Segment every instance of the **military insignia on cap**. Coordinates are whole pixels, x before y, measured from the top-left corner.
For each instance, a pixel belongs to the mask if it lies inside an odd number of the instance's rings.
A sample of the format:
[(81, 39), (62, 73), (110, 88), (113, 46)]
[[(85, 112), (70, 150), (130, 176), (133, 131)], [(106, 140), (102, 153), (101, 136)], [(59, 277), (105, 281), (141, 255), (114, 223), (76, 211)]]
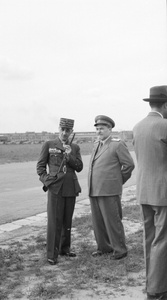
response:
[(72, 129), (74, 125), (74, 120), (65, 118), (61, 118), (60, 121), (60, 125), (59, 123), (60, 127)]
[(99, 115), (95, 117), (95, 122), (94, 126), (101, 125), (107, 125), (113, 127), (111, 128), (115, 127), (115, 123), (110, 117), (102, 115)]

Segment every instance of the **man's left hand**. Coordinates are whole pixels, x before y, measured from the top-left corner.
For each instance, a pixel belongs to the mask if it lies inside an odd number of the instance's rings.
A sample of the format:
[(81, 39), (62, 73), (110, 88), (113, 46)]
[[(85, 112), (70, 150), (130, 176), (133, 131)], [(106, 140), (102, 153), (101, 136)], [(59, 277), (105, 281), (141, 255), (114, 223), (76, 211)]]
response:
[(63, 146), (65, 150), (65, 152), (67, 155), (71, 153), (72, 149), (71, 149), (70, 145), (65, 145)]

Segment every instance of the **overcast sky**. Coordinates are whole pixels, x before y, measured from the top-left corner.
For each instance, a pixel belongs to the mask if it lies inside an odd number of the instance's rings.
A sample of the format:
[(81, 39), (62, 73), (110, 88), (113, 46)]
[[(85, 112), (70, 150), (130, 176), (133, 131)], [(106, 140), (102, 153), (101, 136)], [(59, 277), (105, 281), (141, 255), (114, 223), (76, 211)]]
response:
[(149, 105), (141, 100), (149, 96), (149, 90), (152, 85), (167, 85), (167, 41), (166, 0), (0, 0), (0, 133), (34, 131), (38, 132), (45, 131), (54, 132), (58, 130), (59, 118), (64, 117), (75, 119), (74, 131), (94, 131), (94, 119), (96, 115), (103, 114), (110, 116), (116, 123), (115, 130), (131, 130), (135, 124), (149, 112)]

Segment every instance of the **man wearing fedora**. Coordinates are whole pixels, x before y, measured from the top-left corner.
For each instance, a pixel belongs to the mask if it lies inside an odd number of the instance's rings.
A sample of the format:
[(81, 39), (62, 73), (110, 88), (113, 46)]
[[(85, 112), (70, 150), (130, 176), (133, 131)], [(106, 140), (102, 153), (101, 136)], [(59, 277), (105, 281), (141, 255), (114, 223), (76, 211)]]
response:
[[(48, 218), (47, 225), (47, 258), (49, 263), (53, 265), (57, 263), (58, 254), (72, 257), (76, 257), (75, 253), (70, 251), (71, 241), (71, 234), (72, 218), (74, 210), (76, 198), (81, 191), (81, 189), (75, 171), (79, 172), (83, 169), (83, 165), (80, 152), (80, 149), (78, 145), (69, 140), (69, 138), (73, 131), (74, 120), (61, 117), (59, 127), (59, 136), (55, 140), (51, 140), (44, 143), (37, 165), (37, 173), (39, 176), (40, 180), (44, 185), (43, 189), (48, 191), (47, 214)], [(47, 166), (49, 170), (47, 172)]]
[(112, 259), (120, 259), (127, 256), (127, 249), (125, 241), (125, 237), (124, 228), (122, 222), (122, 216), (121, 197), (123, 184), (129, 179), (134, 168), (133, 160), (125, 143), (119, 139), (115, 139), (111, 137), (112, 129), (115, 125), (115, 122), (109, 117), (102, 115), (98, 115), (95, 119), (95, 124), (98, 140), (95, 144), (91, 158), (88, 179), (90, 204), (91, 204), (92, 219), (94, 232), (97, 245), (97, 250), (91, 254), (95, 257), (102, 255), (105, 253), (110, 253)]
[(134, 142), (134, 146), (138, 165), (137, 180), (137, 198), (141, 206), (144, 226), (144, 249), (146, 269), (146, 281), (147, 299), (167, 299), (167, 278), (166, 274), (167, 268), (167, 119), (167, 86), (155, 86), (150, 89), (150, 97), (142, 100), (150, 103), (151, 111), (147, 116), (137, 124), (135, 126), (133, 130)]

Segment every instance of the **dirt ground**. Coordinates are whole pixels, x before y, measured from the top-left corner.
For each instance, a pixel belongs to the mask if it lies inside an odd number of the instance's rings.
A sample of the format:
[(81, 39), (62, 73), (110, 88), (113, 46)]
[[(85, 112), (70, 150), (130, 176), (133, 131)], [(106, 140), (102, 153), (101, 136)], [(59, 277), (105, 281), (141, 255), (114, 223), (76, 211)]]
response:
[[(93, 299), (112, 300), (116, 299), (121, 300), (130, 300), (135, 299), (141, 300), (145, 299), (144, 291), (145, 283), (145, 273), (143, 269), (140, 273), (132, 272), (127, 272), (127, 267), (129, 263), (129, 259), (128, 257), (117, 263), (119, 268), (121, 263), (122, 272), (124, 273), (124, 280), (115, 284), (115, 281), (108, 283), (103, 283), (89, 287), (84, 285), (81, 289), (76, 289), (74, 288), (72, 293), (61, 296), (61, 295), (55, 298), (45, 298), (55, 300), (59, 299), (62, 300), (67, 300), (71, 299), (76, 300), (89, 300)], [(23, 300), (33, 299), (34, 300), (39, 300), (41, 297), (30, 297), (30, 291), (33, 290), (34, 286), (41, 283), (41, 277), (36, 276), (28, 270), (33, 269), (36, 262), (43, 264), (44, 257), (40, 257), (41, 253), (36, 251), (29, 254), (24, 260), (24, 266), (27, 270), (27, 273), (22, 282), (19, 286), (19, 291), (15, 290), (16, 289), (10, 291), (10, 295), (7, 299), (12, 300), (20, 299)], [(31, 228), (32, 231), (28, 233), (27, 231), (20, 233), (21, 235), (4, 242), (0, 245), (4, 249), (13, 248), (14, 244), (17, 248), (19, 244), (24, 244), (24, 249), (30, 246), (33, 247), (33, 241), (34, 241), (45, 233), (45, 229), (44, 227), (40, 229), (35, 228)], [(42, 268), (45, 275), (49, 273), (54, 275), (58, 284), (62, 283), (68, 275), (66, 271), (64, 271), (65, 264), (69, 264), (67, 258), (59, 257), (58, 264), (54, 266), (48, 265), (46, 261), (42, 267)], [(126, 230), (126, 234), (132, 233), (133, 230), (137, 230), (142, 225), (136, 223), (134, 228), (130, 222), (123, 222)], [(77, 245), (82, 242), (82, 237), (76, 239), (76, 233), (74, 232), (72, 237), (75, 250), (77, 249)], [(94, 240), (93, 232), (88, 238), (89, 239), (88, 243), (92, 243)], [(33, 272), (38, 274), (38, 268)], [(117, 268), (116, 263), (113, 267)], [(5, 299), (7, 298), (0, 298), (1, 299)]]
[[(46, 221), (43, 225), (28, 227), (24, 226), (21, 230), (13, 233), (12, 238), (1, 241), (1, 245), (0, 248), (5, 249), (18, 249), (19, 245), (22, 247), (22, 251), (29, 248), (29, 254), (24, 257), (24, 268), (26, 268), (26, 275), (24, 274), (24, 280), (19, 284), (18, 289), (11, 289), (9, 297), (6, 299), (13, 300), (19, 299), (24, 300), (32, 299), (34, 300), (45, 299), (38, 296), (34, 297), (30, 297), (30, 292), (34, 286), (41, 283), (41, 274), (39, 269), (42, 269), (43, 274), (50, 276), (52, 273), (56, 279), (56, 283), (60, 284), (64, 283), (64, 288), (67, 289), (66, 282), (66, 278), (68, 275), (64, 268), (69, 262), (69, 258), (60, 257), (57, 265), (53, 266), (48, 265), (46, 261), (46, 252), (41, 252), (40, 248), (33, 251), (33, 247), (38, 239), (43, 237), (45, 240), (46, 232)], [(87, 284), (87, 286), (83, 285), (83, 287), (79, 289), (73, 289), (72, 293), (64, 295), (59, 294), (56, 298), (45, 298), (54, 300), (58, 299), (63, 300), (71, 299), (76, 300), (82, 300), (101, 299), (105, 300), (109, 299), (112, 300), (116, 299), (121, 300), (128, 300), (137, 299), (141, 300), (145, 299), (145, 272), (144, 268), (139, 272), (131, 271), (127, 273), (128, 266), (130, 263), (130, 256), (118, 262), (111, 263), (111, 267), (116, 269), (121, 267), (123, 275), (120, 281), (115, 282), (113, 277), (113, 281), (92, 285)], [(82, 243), (87, 244), (91, 244), (95, 249), (96, 247), (93, 231), (86, 238), (77, 234), (77, 231), (73, 227), (72, 234), (72, 244), (76, 252), (80, 255), (80, 246)], [(123, 221), (125, 229), (126, 237), (133, 233), (137, 234), (138, 230), (142, 230), (142, 226), (141, 222), (133, 222), (128, 219), (124, 219)], [(134, 197), (135, 191), (135, 187), (129, 187), (126, 191), (126, 193), (123, 198), (123, 201), (128, 201), (128, 197), (130, 194), (131, 200), (128, 205), (133, 205), (136, 201)], [(38, 262), (38, 269), (33, 270), (36, 262)], [(11, 275), (16, 277), (16, 272)]]

